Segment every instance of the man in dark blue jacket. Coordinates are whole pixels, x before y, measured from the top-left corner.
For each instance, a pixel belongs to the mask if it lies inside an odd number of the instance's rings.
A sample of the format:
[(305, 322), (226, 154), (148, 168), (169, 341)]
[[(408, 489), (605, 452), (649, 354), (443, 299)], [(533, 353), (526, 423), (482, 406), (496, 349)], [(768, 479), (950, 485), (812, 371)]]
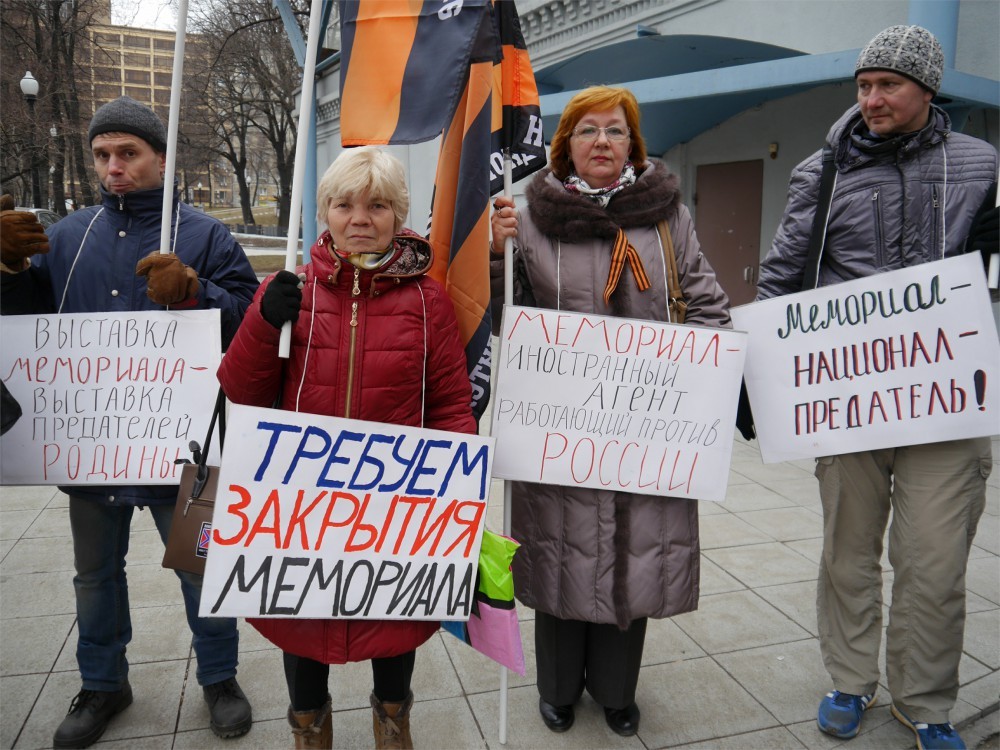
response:
[[(101, 183), (102, 204), (75, 212), (47, 229), (51, 251), (42, 255), (32, 243), (4, 249), (1, 268), (3, 296), (22, 299), (48, 294), (57, 313), (124, 312), (172, 309), (220, 309), (224, 348), (231, 340), (259, 284), (242, 248), (222, 224), (181, 202), (175, 190), (170, 254), (159, 254), (167, 130), (152, 109), (124, 96), (99, 108), (88, 127), (95, 168)], [(131, 520), (136, 507), (148, 507), (164, 542), (169, 531), (177, 485), (117, 486), (74, 485), (61, 488), (70, 496), (69, 511), (74, 548), (78, 636), (77, 657), (83, 685), (54, 736), (55, 748), (87, 747), (99, 739), (112, 717), (132, 703), (125, 652), (132, 635), (125, 568)], [(197, 661), (197, 679), (210, 709), (212, 730), (220, 737), (240, 737), (252, 727), (252, 709), (236, 681), (238, 634), (235, 619), (198, 617), (202, 577), (178, 572)]]

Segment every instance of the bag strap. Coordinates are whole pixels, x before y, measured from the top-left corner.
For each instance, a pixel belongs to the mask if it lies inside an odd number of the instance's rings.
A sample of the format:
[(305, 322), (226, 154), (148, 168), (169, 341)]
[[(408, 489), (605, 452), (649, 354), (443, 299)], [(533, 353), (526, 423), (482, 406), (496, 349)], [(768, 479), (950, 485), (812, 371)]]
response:
[(675, 252), (672, 236), (668, 222), (664, 219), (658, 222), (656, 226), (664, 253), (667, 276), (668, 294), (670, 301), (684, 301), (683, 291), (680, 284)]
[(209, 473), (207, 465), (209, 449), (217, 421), (219, 425), (219, 435), (220, 449), (224, 444), (224, 437), (226, 426), (225, 406), (226, 400), (225, 394), (220, 386), (215, 405), (208, 429), (203, 448), (199, 448), (197, 441), (192, 441), (189, 446), (192, 450), (197, 468), (191, 494), (195, 498), (199, 497), (207, 481)]
[(836, 170), (834, 160), (834, 150), (827, 144), (823, 149), (822, 156), (822, 170), (815, 214), (810, 237), (807, 256), (802, 283), (802, 291), (810, 290), (818, 287), (818, 279), (826, 237), (829, 216), (836, 177)]

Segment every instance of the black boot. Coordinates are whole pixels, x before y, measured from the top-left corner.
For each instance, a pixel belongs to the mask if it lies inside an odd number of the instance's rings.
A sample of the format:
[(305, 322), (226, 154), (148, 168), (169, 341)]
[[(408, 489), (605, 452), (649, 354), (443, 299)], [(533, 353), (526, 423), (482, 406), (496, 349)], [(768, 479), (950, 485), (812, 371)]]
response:
[(53, 740), (53, 747), (58, 748), (85, 748), (96, 742), (102, 735), (113, 716), (125, 709), (133, 702), (131, 686), (127, 682), (122, 689), (115, 691), (99, 691), (83, 689), (74, 697), (68, 713), (56, 731)]
[(252, 723), (252, 709), (247, 699), (234, 677), (220, 682), (203, 687), (203, 694), (210, 711), (212, 731), (220, 738), (234, 738), (244, 735), (250, 730)]

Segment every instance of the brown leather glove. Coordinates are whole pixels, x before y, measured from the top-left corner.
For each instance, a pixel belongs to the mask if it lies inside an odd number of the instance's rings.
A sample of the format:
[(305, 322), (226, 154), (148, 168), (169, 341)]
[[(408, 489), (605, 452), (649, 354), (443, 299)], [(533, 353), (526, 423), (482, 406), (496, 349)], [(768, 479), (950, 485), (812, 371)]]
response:
[(164, 254), (155, 250), (139, 262), (136, 268), (136, 275), (147, 277), (147, 295), (154, 303), (162, 305), (173, 305), (195, 297), (198, 293), (200, 285), (197, 273), (190, 267), (182, 263), (174, 253)]
[(25, 264), (25, 259), (36, 254), (49, 252), (50, 246), (43, 228), (33, 213), (14, 210), (14, 197), (5, 194), (0, 200), (0, 262), (12, 270), (22, 270)]

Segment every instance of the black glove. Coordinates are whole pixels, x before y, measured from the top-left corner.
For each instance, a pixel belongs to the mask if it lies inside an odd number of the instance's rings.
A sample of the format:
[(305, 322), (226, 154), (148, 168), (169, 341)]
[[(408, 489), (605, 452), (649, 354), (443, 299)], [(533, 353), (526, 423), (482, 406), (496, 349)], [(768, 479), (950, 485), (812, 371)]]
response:
[(280, 330), (285, 322), (290, 321), (294, 323), (298, 317), (302, 299), (301, 280), (293, 273), (286, 270), (281, 270), (270, 281), (261, 299), (261, 314), (268, 323)]
[(984, 266), (988, 269), (991, 255), (1000, 252), (1000, 208), (996, 207), (997, 187), (995, 181), (988, 191), (986, 197), (973, 220), (964, 252), (980, 252), (983, 258)]

